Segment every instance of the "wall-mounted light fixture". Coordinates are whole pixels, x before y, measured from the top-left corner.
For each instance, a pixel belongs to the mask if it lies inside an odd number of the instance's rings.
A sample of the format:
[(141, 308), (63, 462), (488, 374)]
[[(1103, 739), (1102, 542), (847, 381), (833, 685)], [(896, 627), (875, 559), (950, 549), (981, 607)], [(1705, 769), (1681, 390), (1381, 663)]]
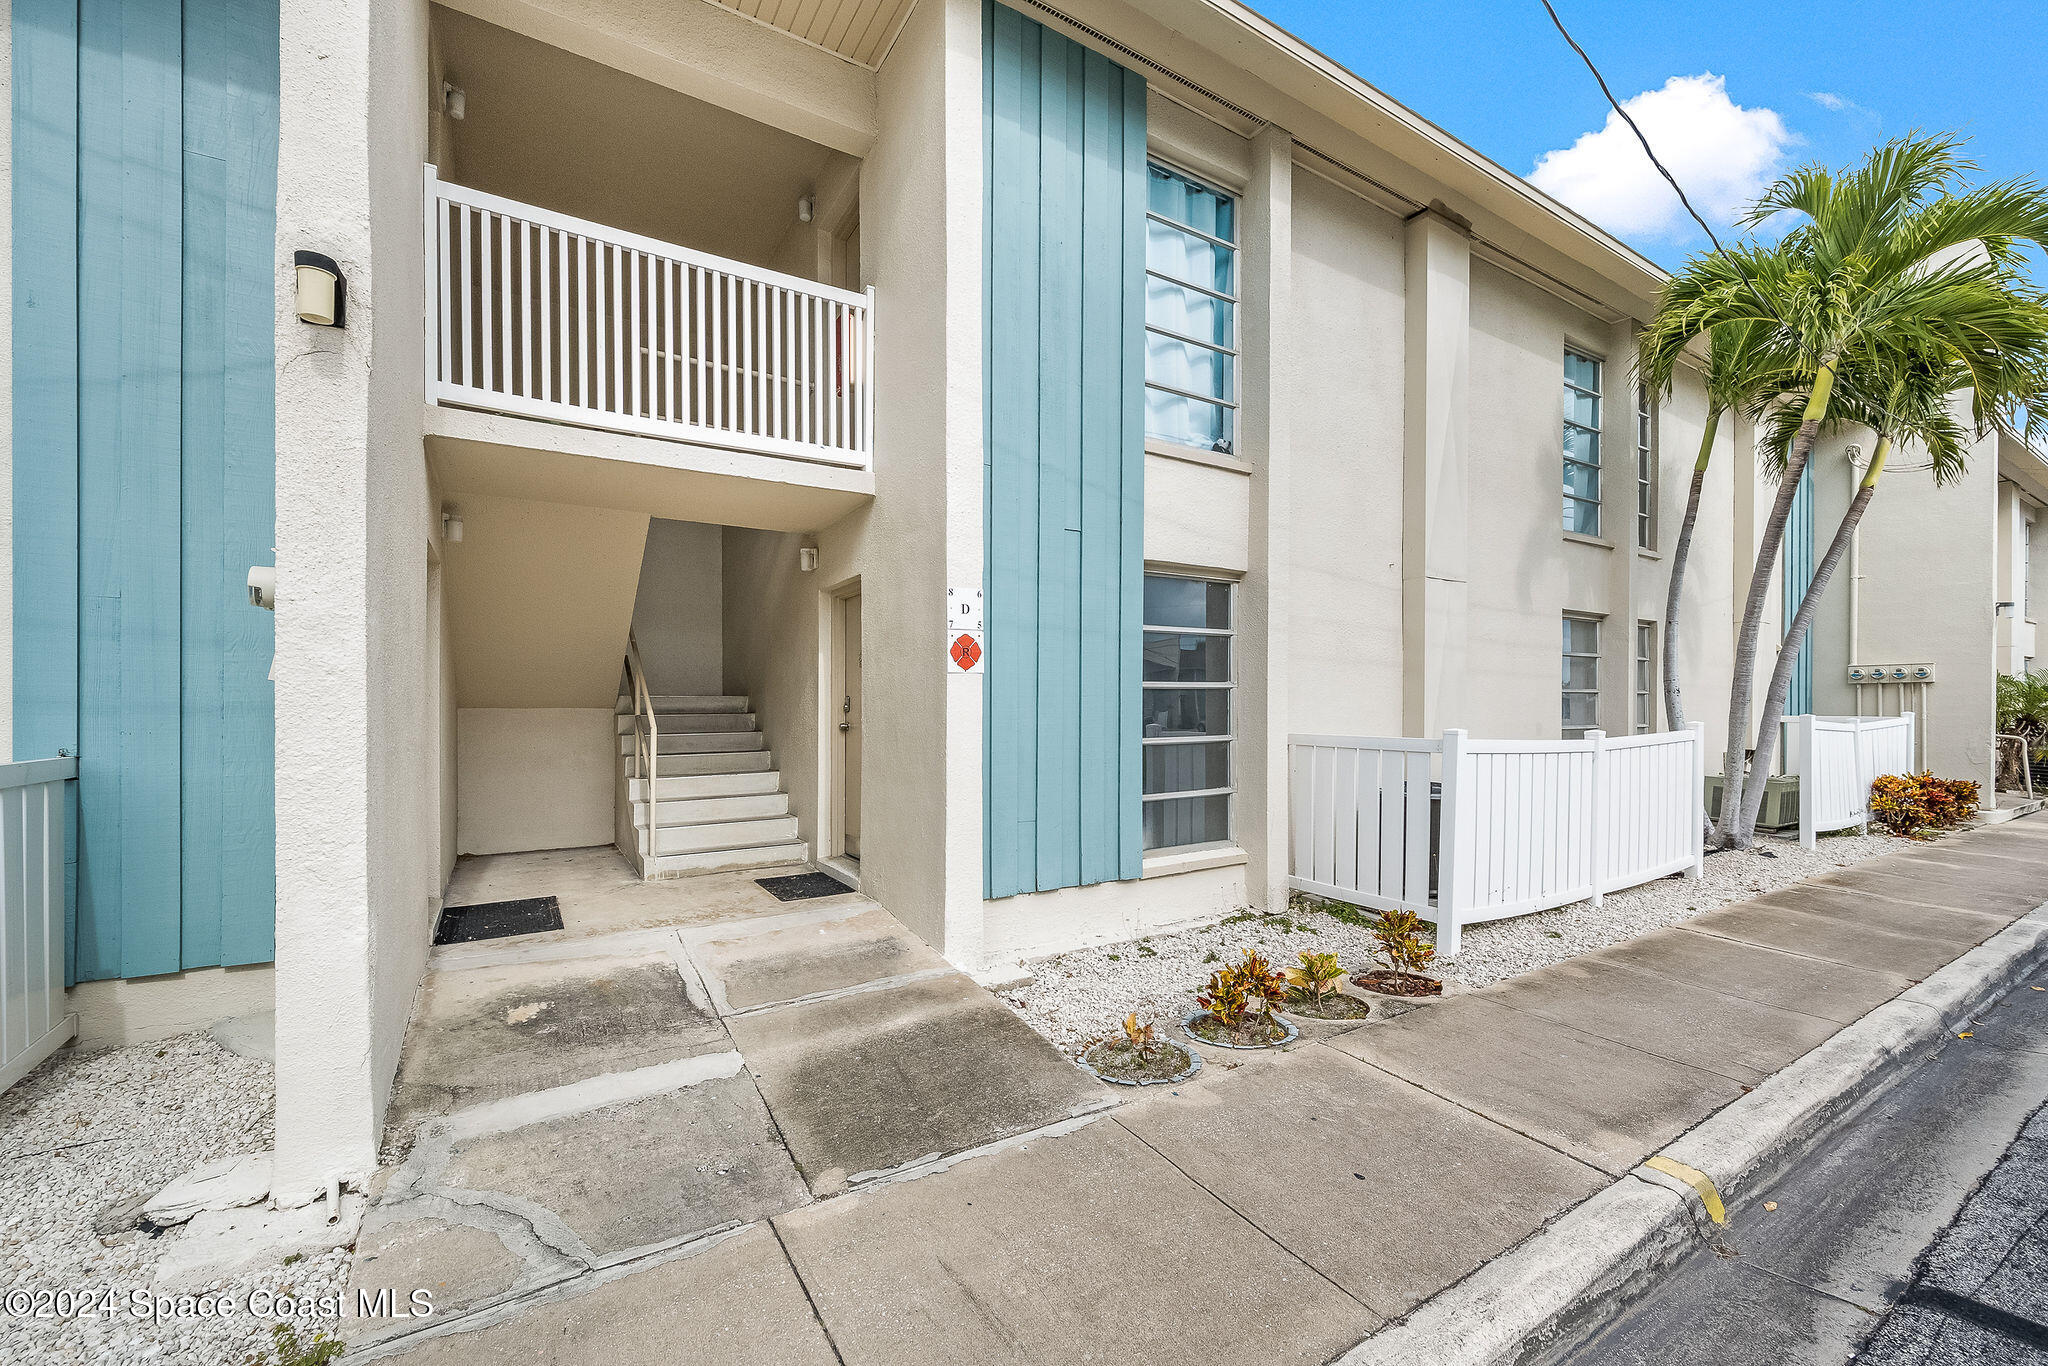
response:
[(813, 197), (809, 195), (803, 195), (797, 202), (798, 221), (809, 224), (813, 219), (815, 206)]
[(799, 549), (799, 570), (806, 573), (815, 572), (818, 562), (818, 548), (814, 545), (801, 545)]
[(442, 509), (443, 540), (450, 543), (461, 543), (464, 535), (464, 522), (459, 507), (449, 504)]
[(444, 80), (441, 90), (444, 109), (448, 116), (457, 121), (464, 120), (466, 112), (466, 98), (465, 91)]
[(332, 258), (316, 252), (298, 250), (295, 254), (297, 281), (297, 315), (301, 321), (318, 326), (345, 327), (346, 283), (338, 265)]

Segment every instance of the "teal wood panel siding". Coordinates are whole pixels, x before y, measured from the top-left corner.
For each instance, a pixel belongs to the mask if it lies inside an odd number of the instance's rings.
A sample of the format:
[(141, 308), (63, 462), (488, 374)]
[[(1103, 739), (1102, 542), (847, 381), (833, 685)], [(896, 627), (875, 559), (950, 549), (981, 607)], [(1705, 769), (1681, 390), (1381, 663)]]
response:
[[(1784, 540), (1782, 616), (1788, 628), (1812, 580), (1815, 566), (1815, 516), (1813, 486), (1813, 465), (1809, 462), (1802, 471), (1790, 509)], [(1799, 648), (1785, 706), (1785, 715), (1811, 714), (1813, 705), (1813, 636), (1810, 630)]]
[(990, 898), (1137, 877), (1141, 871), (1142, 430), (1145, 159), (1145, 83), (1135, 74), (991, 0), (984, 8), (986, 549), (985, 881)]
[(269, 961), (274, 943), (271, 615), (246, 605), (246, 568), (271, 561), (274, 523), (273, 283), (278, 83), (277, 0), (28, 0), (13, 7), (16, 281), (14, 368), (16, 475), (16, 750), (24, 756), (66, 750), (79, 756), (69, 876), (69, 972), (73, 980), (152, 975), (198, 966)]

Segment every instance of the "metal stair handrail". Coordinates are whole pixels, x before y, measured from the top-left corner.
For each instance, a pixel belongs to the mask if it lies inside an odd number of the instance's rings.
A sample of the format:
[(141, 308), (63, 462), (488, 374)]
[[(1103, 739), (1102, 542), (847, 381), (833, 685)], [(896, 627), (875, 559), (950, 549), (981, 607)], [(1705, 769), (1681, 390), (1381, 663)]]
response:
[(634, 634), (629, 630), (628, 646), (624, 666), (632, 692), (634, 711), (635, 754), (649, 785), (650, 801), (658, 802), (659, 795), (657, 770), (659, 749), (658, 723)]

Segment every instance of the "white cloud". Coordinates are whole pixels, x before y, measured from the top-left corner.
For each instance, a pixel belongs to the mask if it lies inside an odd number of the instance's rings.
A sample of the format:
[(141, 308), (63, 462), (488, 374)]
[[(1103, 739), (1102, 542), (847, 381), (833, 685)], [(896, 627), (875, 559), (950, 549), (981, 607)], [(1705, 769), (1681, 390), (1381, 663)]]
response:
[(1866, 119), (1875, 119), (1879, 117), (1875, 111), (1835, 92), (1824, 91), (1806, 92), (1806, 97), (1830, 112), (1839, 113), (1850, 113)]
[[(1711, 74), (1672, 77), (1661, 89), (1642, 92), (1623, 104), (1699, 211), (1711, 221), (1728, 223), (1760, 192), (1782, 165), (1786, 149), (1798, 141), (1775, 111), (1763, 107), (1744, 109), (1727, 96), (1724, 78)], [(1679, 201), (1620, 116), (1611, 112), (1602, 128), (1582, 135), (1572, 146), (1543, 154), (1530, 177), (1533, 183), (1604, 228), (1621, 235), (1682, 240), (1694, 230)]]

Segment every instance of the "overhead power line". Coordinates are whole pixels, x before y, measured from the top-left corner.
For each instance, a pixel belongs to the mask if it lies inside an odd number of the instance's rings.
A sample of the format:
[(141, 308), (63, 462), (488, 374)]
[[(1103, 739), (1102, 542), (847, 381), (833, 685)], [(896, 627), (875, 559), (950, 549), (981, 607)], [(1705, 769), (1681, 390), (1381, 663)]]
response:
[(1789, 326), (1737, 259), (1727, 251), (1706, 219), (1694, 208), (1679, 181), (1658, 156), (1645, 133), (1615, 95), (1594, 61), (1569, 31), (1550, 0), (1540, 0), (1555, 27), (1592, 75), (1610, 106), (1632, 131), (1653, 166), (1672, 188), (1686, 212), (1706, 235), (1716, 253), (1728, 263), (1763, 309), (1782, 326)]
[[(1761, 290), (1739, 260), (1725, 248), (1706, 219), (1694, 208), (1679, 181), (1659, 157), (1647, 136), (1615, 95), (1595, 62), (1569, 31), (1550, 0), (1540, 0), (1554, 26), (1590, 72), (1613, 110), (1629, 127), (1654, 167), (1674, 191), (1686, 212), (1707, 236), (1715, 253), (1723, 258), (1770, 317), (1791, 333), (1790, 325)], [(1838, 370), (1836, 384), (1870, 405), (1883, 417), (1891, 418), (1889, 411), (1881, 402), (1857, 391), (1849, 377)]]

